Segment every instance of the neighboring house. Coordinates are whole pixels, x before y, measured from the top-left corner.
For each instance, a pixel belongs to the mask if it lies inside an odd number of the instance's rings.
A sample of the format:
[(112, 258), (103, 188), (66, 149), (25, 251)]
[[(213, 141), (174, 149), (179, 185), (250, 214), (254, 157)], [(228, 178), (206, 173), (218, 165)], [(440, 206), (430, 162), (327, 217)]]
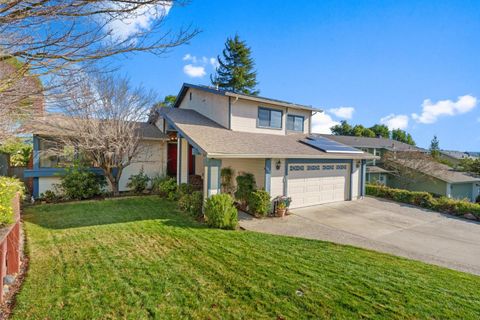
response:
[(440, 150), (440, 158), (447, 161), (456, 166), (456, 165), (460, 164), (461, 160), (469, 158), (473, 158), (468, 153), (459, 151), (444, 150)]
[[(46, 191), (54, 189), (54, 185), (60, 183), (60, 177), (65, 171), (65, 167), (72, 164), (72, 159), (54, 154), (47, 154), (55, 135), (41, 126), (35, 126), (29, 129), (33, 132), (33, 168), (29, 170), (25, 170), (24, 177), (33, 178), (33, 196), (37, 198)], [(139, 159), (124, 169), (119, 185), (120, 191), (128, 191), (127, 185), (129, 177), (134, 174), (138, 174), (142, 168), (145, 174), (152, 178), (158, 175), (162, 176), (166, 174), (167, 159), (166, 150), (166, 143), (169, 137), (162, 133), (154, 124), (148, 123), (139, 123), (139, 133), (142, 137), (142, 154), (138, 157)], [(91, 168), (92, 171), (98, 174), (103, 174), (101, 168)]]
[[(466, 198), (474, 202), (480, 191), (480, 179), (462, 172), (456, 171), (449, 167), (432, 160), (426, 166), (420, 166), (412, 164), (409, 167), (419, 171), (419, 176), (410, 184), (406, 187), (394, 173), (384, 169), (382, 158), (386, 152), (418, 152), (429, 153), (427, 150), (389, 139), (381, 138), (373, 138), (349, 136), (321, 135), (332, 140), (360, 149), (380, 157), (380, 159), (374, 159), (367, 162), (366, 175), (366, 182), (376, 182), (384, 184), (391, 187), (400, 188), (405, 188), (416, 191), (425, 191), (433, 194), (462, 199)], [(408, 165), (408, 162), (402, 161), (402, 165)]]
[(388, 185), (389, 171), (382, 167), (382, 159), (386, 152), (428, 152), (424, 149), (420, 148), (405, 143), (390, 139), (382, 138), (375, 138), (351, 136), (339, 136), (335, 135), (321, 134), (320, 136), (357, 148), (376, 156), (374, 159), (367, 161), (366, 178), (366, 182), (377, 182), (383, 184)]
[[(150, 124), (145, 124), (146, 131), (144, 135), (157, 151), (149, 164), (136, 164), (125, 171), (122, 177), (121, 190), (126, 190), (125, 184), (130, 174), (137, 174), (142, 165), (149, 176), (165, 173), (176, 177), (178, 183), (187, 183), (195, 176), (196, 181), (203, 179), (204, 197), (221, 193), (221, 168), (231, 167), (237, 175), (243, 172), (253, 173), (258, 187), (267, 190), (272, 197), (286, 195), (292, 198), (291, 208), (308, 206), (337, 201), (355, 200), (364, 196), (365, 189), (366, 161), (375, 157), (360, 150), (311, 134), (311, 121), (313, 113), (322, 111), (310, 107), (282, 101), (218, 90), (209, 87), (184, 84), (173, 107), (160, 107), (156, 115), (150, 118)], [(35, 179), (35, 196), (51, 188), (62, 172), (62, 158), (41, 158), (41, 150), (49, 148), (43, 141), (41, 133), (37, 132), (34, 136), (35, 168), (27, 173)]]
[[(447, 165), (439, 163), (436, 161), (430, 161), (426, 166), (418, 166), (415, 162), (417, 160), (410, 160), (406, 161), (402, 161), (402, 165), (411, 168), (415, 168), (419, 175), (415, 178), (415, 183), (409, 184), (408, 189), (415, 191), (426, 191), (438, 195), (459, 199), (467, 199), (470, 201), (474, 202), (480, 193), (480, 178), (469, 175), (463, 172), (456, 171)], [(400, 188), (404, 185), (394, 176), (390, 177), (389, 185), (392, 187), (396, 187)]]

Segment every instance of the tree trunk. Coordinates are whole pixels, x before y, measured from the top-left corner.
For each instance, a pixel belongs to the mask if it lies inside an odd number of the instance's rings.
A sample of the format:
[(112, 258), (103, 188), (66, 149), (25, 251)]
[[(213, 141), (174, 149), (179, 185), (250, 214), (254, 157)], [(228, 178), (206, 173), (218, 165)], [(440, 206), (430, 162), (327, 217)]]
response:
[(120, 195), (118, 183), (116, 182), (111, 182), (112, 192), (114, 197), (118, 197)]
[(120, 168), (115, 176), (113, 174), (113, 170), (110, 168), (106, 169), (105, 167), (104, 170), (105, 175), (109, 182), (111, 187), (113, 196), (116, 197), (120, 195), (119, 188), (119, 184), (121, 173), (123, 170), (121, 169)]

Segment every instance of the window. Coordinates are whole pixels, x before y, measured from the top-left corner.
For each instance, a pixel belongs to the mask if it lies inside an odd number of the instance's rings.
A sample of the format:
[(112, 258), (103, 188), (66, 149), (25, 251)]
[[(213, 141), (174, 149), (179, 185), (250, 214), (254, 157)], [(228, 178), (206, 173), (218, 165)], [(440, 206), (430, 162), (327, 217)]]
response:
[(281, 129), (282, 127), (282, 122), (283, 112), (278, 110), (263, 108), (260, 107), (258, 110), (258, 117), (257, 126), (260, 127), (268, 128)]
[(74, 155), (74, 149), (66, 147), (61, 147), (59, 143), (51, 140), (40, 139), (39, 144), (39, 166), (42, 168), (52, 168), (65, 167), (70, 165), (73, 163)]
[(304, 118), (303, 116), (289, 115), (287, 117), (287, 130), (304, 132)]

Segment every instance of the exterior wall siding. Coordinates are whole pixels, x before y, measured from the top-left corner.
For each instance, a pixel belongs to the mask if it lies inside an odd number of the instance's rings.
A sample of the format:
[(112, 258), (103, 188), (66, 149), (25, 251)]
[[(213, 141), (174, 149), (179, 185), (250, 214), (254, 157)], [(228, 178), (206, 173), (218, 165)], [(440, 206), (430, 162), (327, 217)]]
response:
[(476, 200), (473, 194), (474, 190), (474, 188), (471, 183), (464, 183), (460, 184), (451, 184), (451, 190), (450, 188), (451, 193), (451, 197), (457, 199), (465, 199), (465, 198), (471, 201), (472, 201)]
[(422, 179), (421, 177), (417, 178), (417, 181), (406, 187), (401, 184), (395, 176), (389, 175), (387, 186), (395, 188), (405, 189), (413, 191), (422, 191), (429, 192), (434, 194), (443, 196), (447, 196), (447, 183), (443, 181), (433, 178), (426, 178)]
[[(234, 171), (234, 185), (235, 183), (235, 177), (243, 172), (251, 173), (255, 176), (257, 187), (260, 189), (265, 188), (265, 159), (238, 159), (222, 158), (222, 167), (231, 167)], [(272, 182), (271, 186), (273, 189), (274, 185)], [(273, 168), (272, 171), (276, 171)]]
[[(302, 133), (308, 134), (309, 131), (311, 111), (289, 108), (240, 99), (238, 100), (232, 99), (231, 104), (231, 129), (234, 131), (249, 132), (285, 135), (287, 132), (286, 128), (287, 114), (303, 116), (305, 118), (304, 125), (304, 132)], [(283, 112), (282, 123), (282, 129), (278, 129), (260, 128), (257, 126), (258, 110), (259, 107), (263, 107), (281, 111)], [(288, 133), (299, 133), (293, 131)]]
[[(140, 161), (132, 164), (125, 168), (119, 183), (119, 187), (120, 191), (128, 191), (127, 184), (130, 176), (139, 173), (142, 168), (143, 168), (145, 174), (151, 178), (152, 178), (158, 175), (162, 176), (166, 174), (167, 154), (166, 143), (155, 141), (145, 141), (143, 144), (144, 151), (135, 161)], [(47, 176), (35, 178), (38, 182), (38, 196), (48, 190), (54, 190), (54, 184), (60, 183), (60, 176)]]
[[(229, 123), (229, 116), (228, 97), (210, 93), (200, 90), (192, 88), (189, 88), (185, 96), (181, 102), (178, 108), (190, 109), (194, 110), (208, 118), (216, 122), (222, 126), (228, 129)], [(190, 92), (192, 98), (190, 101)]]
[[(285, 190), (284, 189), (285, 167), (285, 159), (272, 159), (271, 166), (271, 186), (270, 193), (273, 198), (277, 196), (285, 195), (284, 194)], [(277, 169), (276, 165), (280, 160), (280, 167), (281, 168)]]
[[(352, 200), (358, 199), (361, 195), (361, 175), (360, 177), (361, 171), (361, 167), (360, 162), (355, 162), (354, 160), (352, 167), (351, 181), (352, 187), (352, 195), (351, 193)], [(358, 163), (358, 168), (357, 166)]]

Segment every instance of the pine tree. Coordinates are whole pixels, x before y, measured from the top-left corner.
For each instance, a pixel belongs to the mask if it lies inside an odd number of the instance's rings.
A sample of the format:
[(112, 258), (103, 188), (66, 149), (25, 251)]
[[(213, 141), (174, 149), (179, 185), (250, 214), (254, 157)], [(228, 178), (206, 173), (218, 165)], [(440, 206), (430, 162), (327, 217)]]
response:
[(440, 154), (439, 141), (436, 135), (434, 135), (433, 140), (432, 138), (429, 150), (432, 157), (436, 159), (439, 158)]
[(216, 74), (210, 77), (211, 81), (213, 85), (223, 89), (239, 93), (253, 95), (258, 95), (259, 92), (256, 87), (258, 83), (256, 79), (256, 72), (254, 69), (255, 64), (251, 56), (251, 50), (243, 40), (242, 42), (237, 34), (234, 38), (228, 38), (225, 44), (225, 48), (222, 53), (223, 59), (218, 56), (219, 65), (216, 70)]

